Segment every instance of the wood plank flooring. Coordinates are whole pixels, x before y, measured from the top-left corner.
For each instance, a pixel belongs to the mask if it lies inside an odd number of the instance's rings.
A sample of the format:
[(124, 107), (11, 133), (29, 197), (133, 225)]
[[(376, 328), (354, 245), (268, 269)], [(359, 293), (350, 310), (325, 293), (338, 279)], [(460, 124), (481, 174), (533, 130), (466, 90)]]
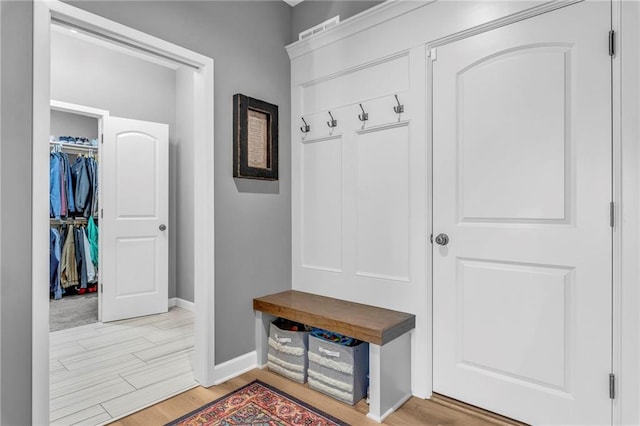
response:
[(192, 371), (192, 359), (194, 340), (194, 313), (174, 306), (168, 313), (109, 323), (96, 323), (50, 333), (50, 420), (53, 425), (78, 425), (89, 426), (103, 424), (196, 386)]
[[(118, 426), (140, 426), (163, 425), (254, 380), (258, 379), (275, 387), (327, 413), (352, 425), (377, 425), (379, 424), (367, 418), (368, 407), (364, 401), (352, 406), (341, 403), (329, 397), (310, 389), (305, 385), (301, 385), (265, 370), (254, 369), (223, 384), (209, 388), (197, 387), (139, 412), (116, 421), (111, 425)], [(414, 397), (405, 403), (400, 409), (385, 420), (384, 424), (394, 426), (431, 426), (442, 425), (453, 426), (472, 425), (476, 426), (503, 425), (507, 426), (512, 423), (498, 419), (484, 420), (472, 412), (464, 412), (427, 400), (418, 399)]]

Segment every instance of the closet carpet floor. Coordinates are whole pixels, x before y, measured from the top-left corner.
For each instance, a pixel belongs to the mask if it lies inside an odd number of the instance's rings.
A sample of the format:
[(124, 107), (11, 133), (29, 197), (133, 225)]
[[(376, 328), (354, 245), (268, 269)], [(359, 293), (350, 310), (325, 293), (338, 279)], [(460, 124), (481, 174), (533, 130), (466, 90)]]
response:
[(50, 311), (49, 320), (49, 324), (50, 332), (73, 328), (80, 326), (97, 322), (98, 312), (98, 293), (91, 293), (83, 295), (66, 296), (58, 300), (49, 300)]
[(194, 313), (174, 306), (168, 313), (109, 323), (96, 323), (50, 333), (50, 421), (52, 425), (101, 425), (196, 386), (193, 376)]

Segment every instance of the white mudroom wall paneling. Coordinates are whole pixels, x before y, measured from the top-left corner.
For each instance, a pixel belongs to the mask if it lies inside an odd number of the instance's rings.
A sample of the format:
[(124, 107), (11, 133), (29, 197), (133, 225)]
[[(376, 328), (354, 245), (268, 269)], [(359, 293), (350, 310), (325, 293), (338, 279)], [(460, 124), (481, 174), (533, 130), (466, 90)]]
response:
[[(426, 151), (424, 123), (426, 112), (424, 98), (426, 75), (425, 47), (406, 50), (305, 82), (292, 88), (295, 130), (292, 145), (293, 180), (292, 185), (293, 289), (414, 313), (417, 317), (417, 332), (413, 333), (414, 371), (426, 378), (426, 370), (421, 364), (426, 352), (426, 259), (427, 255), (426, 212)], [(311, 128), (305, 134), (299, 127), (304, 125), (301, 116)], [(420, 384), (419, 394), (425, 395), (424, 384)], [(398, 112), (398, 101), (404, 107), (403, 112)], [(330, 128), (332, 116), (337, 124)]]

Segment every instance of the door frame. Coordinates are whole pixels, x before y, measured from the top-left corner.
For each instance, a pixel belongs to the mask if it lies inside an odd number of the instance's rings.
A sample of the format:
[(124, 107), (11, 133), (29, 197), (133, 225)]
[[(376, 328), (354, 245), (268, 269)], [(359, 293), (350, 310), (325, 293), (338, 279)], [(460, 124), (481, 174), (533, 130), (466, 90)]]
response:
[(214, 63), (213, 59), (56, 0), (33, 1), (33, 81), (32, 194), (32, 294), (32, 424), (49, 424), (49, 307), (47, 294), (41, 291), (41, 283), (48, 281), (48, 183), (48, 144), (41, 142), (49, 139), (50, 127), (50, 98), (51, 16), (64, 19), (98, 33), (118, 36), (119, 41), (139, 47), (194, 68), (192, 85), (185, 89), (193, 100), (191, 104), (194, 130), (194, 223), (198, 224), (198, 234), (203, 237), (194, 239), (194, 279), (195, 321), (194, 378), (203, 386), (211, 386), (214, 382), (215, 358), (214, 295), (215, 291), (214, 242), (214, 143)]
[[(612, 425), (632, 424), (638, 421), (640, 414), (637, 407), (640, 402), (640, 348), (639, 344), (640, 316), (637, 309), (640, 304), (640, 292), (636, 283), (640, 281), (640, 271), (637, 265), (640, 257), (640, 210), (638, 194), (640, 190), (640, 151), (637, 142), (640, 138), (640, 126), (636, 116), (624, 117), (624, 113), (632, 114), (640, 112), (640, 80), (637, 76), (640, 67), (632, 62), (638, 58), (632, 52), (640, 48), (640, 31), (637, 24), (640, 17), (640, 6), (631, 1), (611, 0), (611, 28), (617, 35), (614, 42), (615, 50), (611, 66), (611, 91), (612, 105), (611, 128), (612, 170), (611, 185), (614, 225), (612, 233), (612, 313), (611, 372), (617, 377), (614, 387), (615, 397), (612, 401)], [(427, 145), (428, 165), (433, 171), (433, 62), (437, 57), (432, 59), (433, 50), (451, 43), (587, 0), (562, 0), (555, 2), (547, 2), (517, 13), (425, 43), (427, 62)], [(427, 291), (428, 297), (427, 314), (430, 319), (433, 314), (433, 245), (429, 244), (427, 255)], [(427, 329), (428, 352), (428, 384), (429, 394), (433, 394), (433, 321)], [(427, 233), (433, 235), (433, 189), (434, 177), (432, 172), (427, 174), (427, 195), (430, 216), (427, 221)], [(621, 61), (624, 51), (628, 56), (628, 62)], [(622, 91), (624, 85), (625, 93), (635, 94), (624, 97)], [(607, 380), (603, 377), (603, 386), (608, 386)], [(632, 233), (632, 238), (621, 238)]]

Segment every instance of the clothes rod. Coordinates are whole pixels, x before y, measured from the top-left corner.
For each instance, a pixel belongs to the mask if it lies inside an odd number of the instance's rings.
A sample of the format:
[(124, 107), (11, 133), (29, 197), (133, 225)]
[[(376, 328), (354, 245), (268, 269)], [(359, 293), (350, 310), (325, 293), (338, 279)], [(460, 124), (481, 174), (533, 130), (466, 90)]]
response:
[(67, 143), (55, 142), (50, 142), (50, 147), (60, 147), (60, 149), (73, 150), (87, 152), (97, 152), (99, 148), (97, 146), (83, 145), (71, 144)]

